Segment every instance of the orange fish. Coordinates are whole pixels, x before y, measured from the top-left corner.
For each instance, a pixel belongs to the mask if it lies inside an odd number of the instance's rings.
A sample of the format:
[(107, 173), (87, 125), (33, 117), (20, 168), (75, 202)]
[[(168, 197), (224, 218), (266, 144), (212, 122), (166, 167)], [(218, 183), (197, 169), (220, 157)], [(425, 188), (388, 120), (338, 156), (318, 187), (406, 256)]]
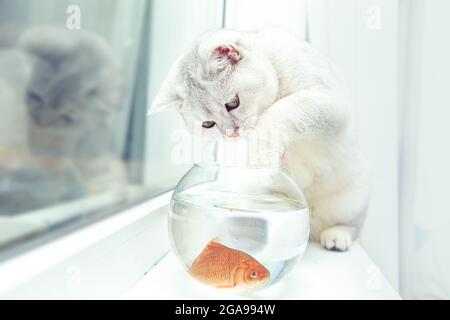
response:
[(217, 240), (211, 240), (200, 254), (191, 265), (190, 272), (193, 277), (206, 284), (214, 286), (218, 288), (232, 288), (236, 287), (253, 288), (259, 287), (266, 283), (270, 277), (270, 272), (261, 264), (249, 255), (242, 251), (229, 248), (217, 242)]

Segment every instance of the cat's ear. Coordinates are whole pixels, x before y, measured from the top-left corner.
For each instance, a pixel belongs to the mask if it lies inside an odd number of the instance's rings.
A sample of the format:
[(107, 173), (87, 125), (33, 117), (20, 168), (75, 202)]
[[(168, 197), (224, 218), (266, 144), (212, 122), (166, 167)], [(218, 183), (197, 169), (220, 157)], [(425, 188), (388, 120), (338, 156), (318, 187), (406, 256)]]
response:
[(42, 27), (34, 27), (24, 32), (19, 38), (17, 42), (18, 46), (27, 52), (36, 56), (50, 63), (55, 63), (64, 58), (74, 50), (75, 44), (74, 37), (69, 34), (67, 30), (44, 26)]
[(176, 90), (177, 86), (178, 76), (180, 64), (180, 59), (175, 62), (168, 74), (166, 78), (162, 83), (160, 89), (153, 102), (149, 108), (147, 114), (149, 115), (157, 113), (169, 107), (174, 106), (180, 109), (182, 105), (183, 101), (179, 95)]
[(234, 44), (221, 44), (213, 49), (212, 55), (213, 59), (212, 60), (212, 65), (213, 69), (218, 72), (222, 71), (229, 66), (233, 66), (237, 64), (242, 59), (241, 50)]
[(158, 93), (148, 111), (147, 115), (151, 115), (159, 112), (169, 107), (175, 107), (179, 110), (181, 108), (182, 104), (183, 101), (179, 98), (175, 96), (172, 92), (166, 92), (165, 90), (161, 89), (159, 93)]

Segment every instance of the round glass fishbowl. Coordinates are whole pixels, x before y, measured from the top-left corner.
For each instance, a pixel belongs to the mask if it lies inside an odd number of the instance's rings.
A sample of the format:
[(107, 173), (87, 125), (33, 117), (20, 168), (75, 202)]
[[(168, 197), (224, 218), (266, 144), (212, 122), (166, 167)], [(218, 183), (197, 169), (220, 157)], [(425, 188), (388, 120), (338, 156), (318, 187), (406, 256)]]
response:
[(169, 231), (172, 249), (190, 275), (202, 283), (213, 287), (251, 291), (267, 287), (278, 281), (304, 253), (309, 237), (309, 209), (302, 191), (284, 168), (224, 166), (215, 165), (194, 165), (178, 184), (171, 199), (169, 221)]

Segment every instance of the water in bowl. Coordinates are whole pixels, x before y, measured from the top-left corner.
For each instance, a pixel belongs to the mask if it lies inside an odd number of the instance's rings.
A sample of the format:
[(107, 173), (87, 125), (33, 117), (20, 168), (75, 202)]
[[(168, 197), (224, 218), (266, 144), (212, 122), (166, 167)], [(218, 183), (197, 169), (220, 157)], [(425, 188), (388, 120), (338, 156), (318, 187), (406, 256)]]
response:
[(301, 257), (305, 250), (309, 235), (309, 215), (306, 203), (293, 200), (280, 194), (266, 195), (241, 195), (234, 193), (207, 191), (202, 190), (201, 192), (185, 192), (175, 195), (172, 201), (169, 226), (176, 254), (188, 270), (205, 247), (212, 239), (216, 239), (226, 247), (243, 251), (255, 259), (270, 271), (270, 279), (263, 285), (266, 287), (274, 283), (291, 268), (296, 259)]

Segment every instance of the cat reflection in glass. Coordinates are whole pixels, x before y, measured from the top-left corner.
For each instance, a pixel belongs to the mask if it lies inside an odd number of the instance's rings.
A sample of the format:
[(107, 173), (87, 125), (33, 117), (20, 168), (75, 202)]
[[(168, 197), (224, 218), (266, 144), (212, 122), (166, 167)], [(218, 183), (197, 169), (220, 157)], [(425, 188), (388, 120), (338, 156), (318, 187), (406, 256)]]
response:
[(3, 138), (1, 142), (3, 148), (8, 145), (8, 153), (2, 156), (0, 167), (3, 182), (8, 181), (0, 191), (1, 204), (1, 213), (6, 214), (27, 210), (107, 190), (118, 189), (124, 184), (125, 170), (113, 147), (114, 131), (110, 122), (112, 114), (122, 106), (125, 97), (124, 80), (118, 61), (109, 45), (100, 36), (83, 31), (75, 32), (49, 27), (37, 27), (27, 30), (21, 34), (13, 47), (0, 50), (0, 89), (2, 93), (0, 128), (2, 137), (15, 136), (15, 139)]

